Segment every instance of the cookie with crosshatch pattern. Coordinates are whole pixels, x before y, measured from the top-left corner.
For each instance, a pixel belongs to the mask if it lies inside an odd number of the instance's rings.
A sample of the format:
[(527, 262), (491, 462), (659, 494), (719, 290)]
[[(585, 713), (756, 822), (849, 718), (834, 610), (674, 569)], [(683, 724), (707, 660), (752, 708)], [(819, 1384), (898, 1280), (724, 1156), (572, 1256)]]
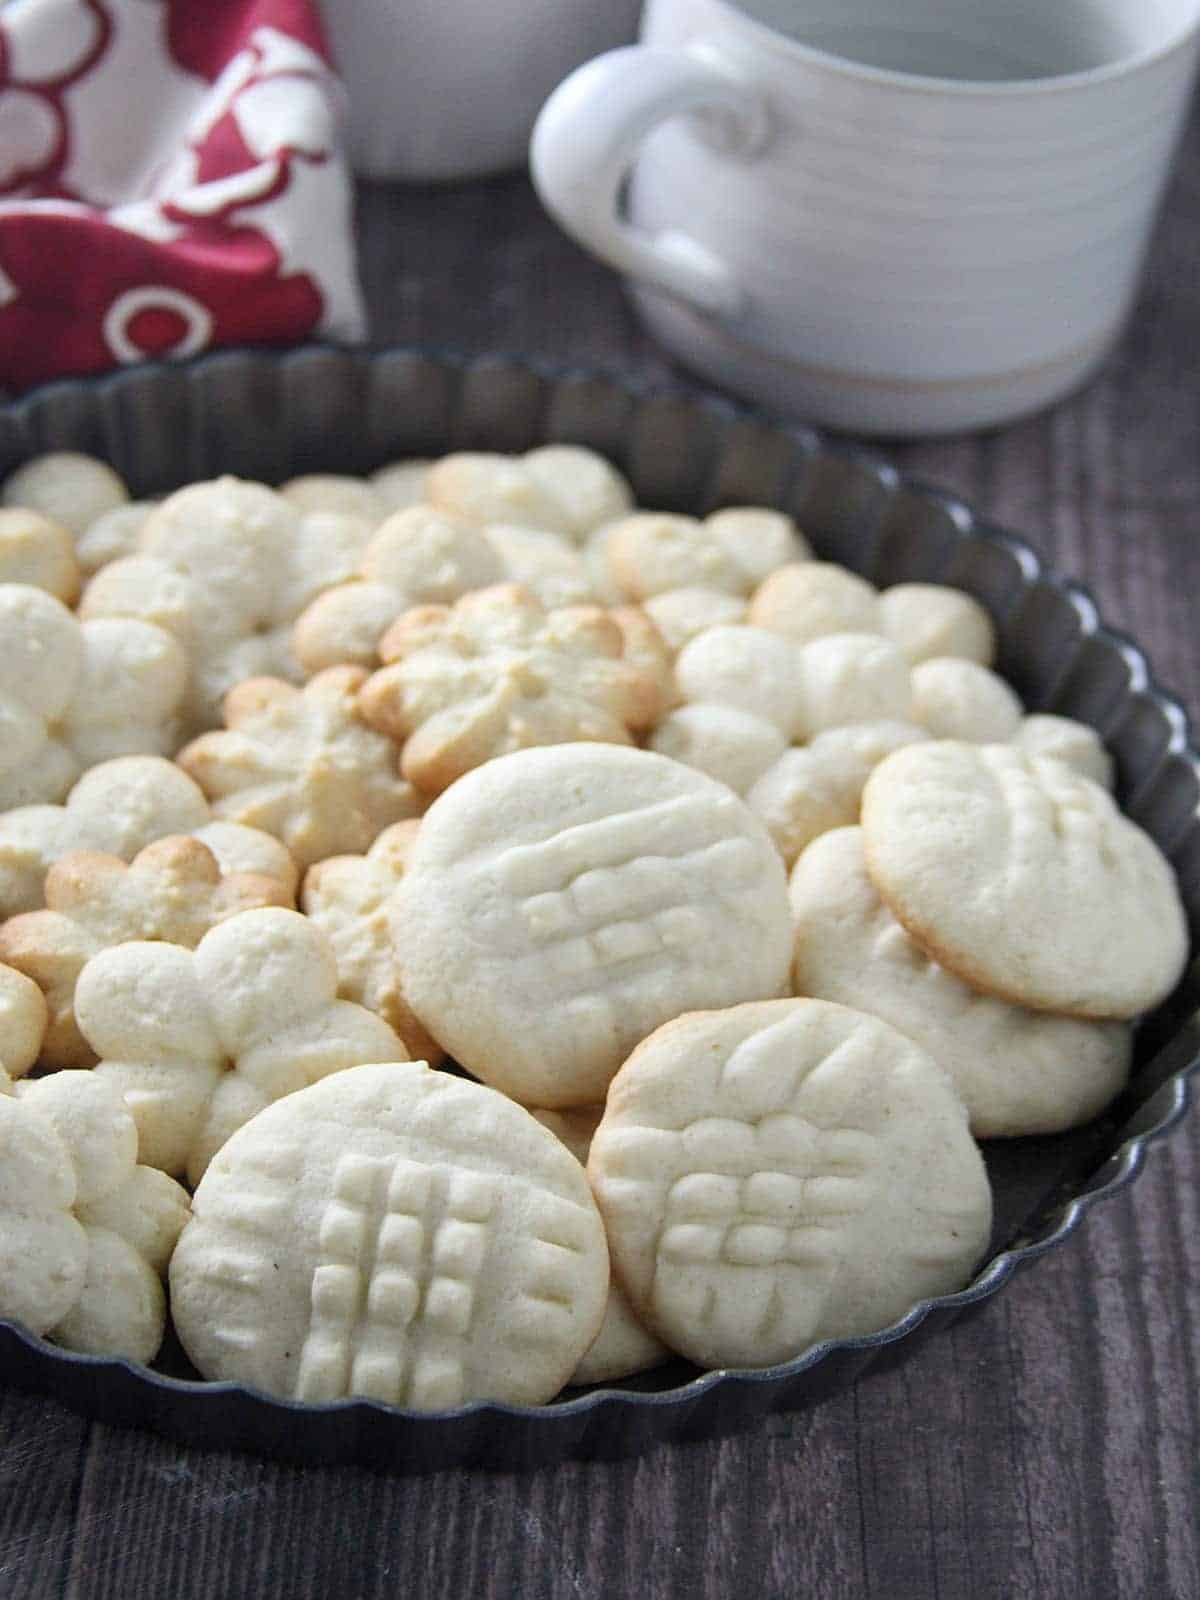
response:
[(193, 1215), (171, 1263), (174, 1324), (189, 1355), (205, 1378), (239, 1380), (291, 1398), (317, 1403), (356, 1395), (420, 1410), (443, 1409), (481, 1398), (537, 1405), (562, 1388), (600, 1328), (608, 1294), (608, 1257), (602, 1224), (580, 1165), (560, 1141), (526, 1111), (481, 1085), (413, 1063), (359, 1066), (278, 1101), (235, 1134), (212, 1162), (194, 1197)]
[(551, 1110), (598, 1103), (627, 1053), (665, 1020), (687, 1011), (787, 993), (792, 934), (783, 864), (764, 826), (730, 789), (699, 772), (652, 752), (602, 744), (575, 743), (517, 752), (486, 763), (461, 779), (436, 801), (424, 818), (402, 880), (390, 903), (402, 986), (413, 1011), (460, 1065), (523, 1104)]
[(799, 999), (757, 1003), (681, 1017), (644, 1040), (615, 1077), (589, 1153), (587, 1173), (607, 1228), (614, 1272), (638, 1315), (664, 1342), (704, 1367), (765, 1366), (790, 1359), (821, 1339), (872, 1333), (890, 1324), (921, 1299), (961, 1288), (988, 1241), (992, 1201), (984, 1166), (951, 1083), (929, 1056), (894, 1029), (859, 1012), (822, 1001)]

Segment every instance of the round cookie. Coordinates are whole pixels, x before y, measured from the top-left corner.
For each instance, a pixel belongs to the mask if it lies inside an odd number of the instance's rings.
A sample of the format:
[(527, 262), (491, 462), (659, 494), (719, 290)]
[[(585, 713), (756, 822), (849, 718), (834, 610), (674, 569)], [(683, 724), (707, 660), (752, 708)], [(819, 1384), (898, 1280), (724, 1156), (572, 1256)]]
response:
[(1125, 1024), (1053, 1016), (975, 992), (922, 951), (883, 905), (865, 869), (860, 828), (845, 826), (817, 838), (798, 859), (789, 884), (796, 929), (795, 992), (848, 1005), (884, 1019), (922, 1047), (947, 1071), (967, 1108), (972, 1133), (978, 1138), (1056, 1133), (1092, 1119), (1127, 1081), (1131, 1058), (1131, 1029)]
[(1187, 923), (1171, 867), (1149, 835), (1120, 813), (1108, 792), (1059, 761), (1026, 755), (1012, 746), (935, 741), (900, 749), (874, 770), (864, 789), (862, 816), (867, 869), (886, 904), (923, 949), (973, 987), (1034, 1009), (1092, 1018), (1129, 1019), (1161, 1001), (1173, 988), (1187, 960)]
[(480, 1398), (535, 1405), (556, 1395), (597, 1333), (604, 1311), (609, 1274), (603, 1229), (582, 1170), (570, 1152), (529, 1114), (491, 1090), (416, 1063), (364, 1065), (284, 1098), (234, 1135), (216, 1157), (194, 1195), (193, 1214), (171, 1263), (172, 1312), (182, 1342), (204, 1377), (245, 1382), (289, 1398), (321, 1403), (353, 1394), (425, 1411), (453, 1407)]
[(572, 744), (522, 751), (491, 761), (462, 778), (427, 811), (391, 908), (403, 988), (414, 1012), (454, 1058), (479, 1077), (522, 1103), (552, 1109), (597, 1103), (630, 1049), (665, 1020), (701, 1006), (723, 1006), (785, 992), (792, 935), (784, 868), (764, 827), (727, 787), (653, 752), (596, 744)]
[(911, 1041), (875, 1018), (821, 1001), (802, 999), (760, 1003), (680, 1017), (643, 1041), (615, 1077), (589, 1155), (588, 1176), (607, 1227), (614, 1271), (639, 1315), (668, 1344), (704, 1367), (769, 1365), (791, 1359), (820, 1339), (872, 1334), (902, 1316), (920, 1299), (962, 1288), (988, 1240), (992, 1203), (983, 1162), (966, 1126), (965, 1111), (941, 1069)]

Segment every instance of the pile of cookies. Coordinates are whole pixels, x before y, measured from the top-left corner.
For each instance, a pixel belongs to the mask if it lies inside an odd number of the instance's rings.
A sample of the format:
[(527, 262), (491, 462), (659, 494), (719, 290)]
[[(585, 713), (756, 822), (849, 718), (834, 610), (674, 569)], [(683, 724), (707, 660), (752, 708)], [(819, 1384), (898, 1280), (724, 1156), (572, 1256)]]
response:
[(587, 449), (556, 444), (516, 458), (474, 452), (269, 487), (225, 477), (139, 504), (103, 462), (63, 452), (30, 461), (3, 484), (0, 550), (0, 1313), (70, 1349), (153, 1361), (169, 1315), (199, 1373), (315, 1403), (354, 1394), (428, 1411), (483, 1398), (539, 1404), (573, 1384), (616, 1382), (678, 1354), (706, 1368), (786, 1362), (819, 1340), (878, 1331), (920, 1299), (964, 1286), (988, 1246), (992, 1201), (977, 1139), (1061, 1131), (1093, 1117), (1127, 1081), (1133, 1020), (1171, 992), (1187, 958), (1187, 928), (1170, 864), (1111, 799), (1112, 762), (1092, 730), (1060, 717), (1029, 715), (993, 668), (993, 623), (970, 596), (925, 583), (884, 589), (817, 558), (786, 514), (733, 506), (702, 519), (637, 509), (621, 474)]

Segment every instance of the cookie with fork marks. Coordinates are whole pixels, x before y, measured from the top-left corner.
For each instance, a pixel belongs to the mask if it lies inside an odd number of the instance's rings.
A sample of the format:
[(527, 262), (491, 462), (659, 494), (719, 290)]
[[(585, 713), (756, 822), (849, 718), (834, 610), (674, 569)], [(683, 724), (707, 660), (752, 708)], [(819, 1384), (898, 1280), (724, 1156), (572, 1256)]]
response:
[(1164, 1000), (1181, 976), (1189, 948), (1186, 919), (1172, 867), (1149, 835), (1121, 813), (1106, 790), (1060, 761), (1026, 754), (1014, 746), (937, 740), (897, 750), (877, 767), (865, 785), (862, 809), (863, 842), (869, 875), (894, 916), (933, 959), (979, 990), (1034, 1009), (1097, 1019), (1129, 1019)]
[(786, 994), (792, 934), (783, 865), (764, 826), (728, 787), (665, 756), (611, 745), (578, 743), (519, 751), (484, 764), (447, 789), (425, 815), (403, 879), (390, 903), (402, 985), (412, 1010), (452, 1056), (471, 1072), (523, 1104), (548, 1109), (597, 1104), (628, 1052), (661, 1023), (685, 1011)]
[(968, 1132), (965, 1110), (942, 1071), (925, 1052), (878, 1019), (823, 1001), (799, 999), (750, 1004), (681, 1017), (644, 1040), (615, 1077), (589, 1155), (587, 1172), (608, 1231), (613, 1270), (640, 1318), (666, 1343), (703, 1367), (761, 1367), (791, 1359), (821, 1339), (875, 1333), (905, 1314), (918, 1300), (962, 1288), (989, 1240), (992, 1198), (981, 1157)]
[(278, 1101), (235, 1134), (212, 1162), (194, 1197), (192, 1216), (171, 1264), (174, 1323), (190, 1356), (205, 1378), (238, 1380), (290, 1398), (319, 1403), (354, 1395), (420, 1410), (439, 1410), (483, 1398), (536, 1405), (555, 1396), (600, 1329), (610, 1277), (603, 1228), (581, 1166), (548, 1129), (494, 1091), (416, 1063), (362, 1065)]

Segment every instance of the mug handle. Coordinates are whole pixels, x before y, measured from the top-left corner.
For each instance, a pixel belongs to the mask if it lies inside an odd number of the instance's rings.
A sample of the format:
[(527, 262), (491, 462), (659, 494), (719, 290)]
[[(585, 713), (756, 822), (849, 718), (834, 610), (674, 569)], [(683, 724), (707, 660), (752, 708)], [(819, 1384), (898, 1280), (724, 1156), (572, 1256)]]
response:
[(706, 133), (721, 153), (737, 159), (755, 156), (767, 139), (768, 115), (762, 95), (713, 48), (700, 44), (679, 52), (639, 45), (612, 50), (584, 64), (562, 82), (545, 103), (533, 129), (530, 150), (531, 173), (542, 203), (569, 235), (618, 270), (685, 299), (703, 312), (735, 316), (743, 307), (745, 293), (727, 263), (688, 234), (671, 229), (652, 235), (621, 220), (620, 191), (642, 141), (659, 122), (687, 112), (708, 112)]

